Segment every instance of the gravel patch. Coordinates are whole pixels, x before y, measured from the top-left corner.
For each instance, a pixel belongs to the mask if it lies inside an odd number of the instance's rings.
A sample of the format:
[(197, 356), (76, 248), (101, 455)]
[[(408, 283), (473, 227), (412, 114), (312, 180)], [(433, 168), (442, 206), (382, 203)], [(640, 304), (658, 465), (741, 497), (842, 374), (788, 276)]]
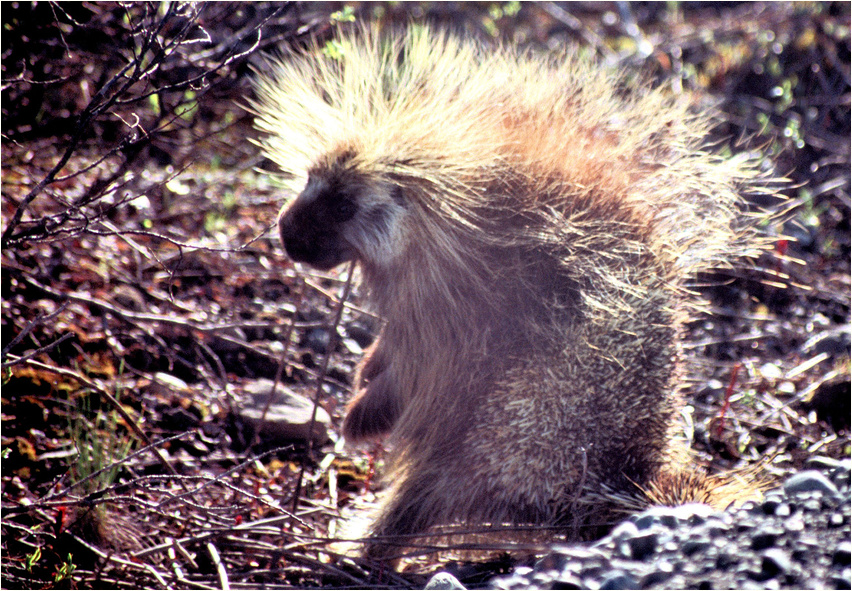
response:
[(519, 568), (511, 575), (492, 580), (490, 587), (497, 589), (850, 589), (850, 473), (852, 462), (819, 457), (811, 460), (805, 470), (787, 478), (782, 487), (767, 492), (762, 500), (715, 513), (705, 505), (686, 505), (674, 508), (657, 507), (633, 516), (618, 526), (606, 537), (593, 544), (557, 546), (532, 568)]

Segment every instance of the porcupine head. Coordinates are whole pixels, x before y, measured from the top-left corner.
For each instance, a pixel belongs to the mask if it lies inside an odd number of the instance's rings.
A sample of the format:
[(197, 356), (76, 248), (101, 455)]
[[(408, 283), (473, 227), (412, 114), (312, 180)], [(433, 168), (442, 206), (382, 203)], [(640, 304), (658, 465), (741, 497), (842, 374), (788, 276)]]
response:
[(607, 491), (624, 492), (689, 464), (678, 438), (681, 324), (695, 300), (684, 284), (696, 271), (722, 264), (750, 251), (738, 218), (739, 191), (758, 175), (744, 159), (722, 159), (702, 148), (710, 118), (694, 111), (687, 99), (654, 90), (606, 68), (572, 56), (553, 57), (477, 45), (434, 30), (412, 27), (407, 33), (383, 37), (370, 29), (342, 36), (331, 53), (315, 45), (295, 56), (271, 60), (257, 79), (255, 110), (265, 153), (280, 166), (296, 197), (283, 207), (278, 222), (282, 243), (291, 259), (325, 271), (351, 260), (359, 265), (365, 295), (386, 324), (359, 367), (342, 432), (351, 443), (384, 437), (392, 451), (387, 481), (392, 485), (366, 545), (367, 556), (390, 560), (438, 528), (510, 524), (563, 525), (576, 534), (604, 519)]

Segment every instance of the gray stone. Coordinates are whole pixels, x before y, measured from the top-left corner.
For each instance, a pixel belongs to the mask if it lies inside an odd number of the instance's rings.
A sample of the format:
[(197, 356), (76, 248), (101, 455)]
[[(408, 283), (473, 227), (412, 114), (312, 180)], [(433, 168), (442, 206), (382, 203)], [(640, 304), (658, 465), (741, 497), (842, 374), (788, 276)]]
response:
[(835, 566), (849, 566), (852, 561), (852, 544), (847, 541), (839, 544), (836, 548), (832, 558), (832, 564)]
[(834, 576), (830, 579), (833, 584), (835, 589), (841, 590), (845, 590), (852, 589), (852, 572), (850, 572), (850, 569), (845, 569), (843, 573)]
[[(261, 439), (266, 443), (282, 443), (294, 440), (307, 440), (314, 407), (313, 401), (293, 391), (282, 384), (278, 384), (268, 409), (263, 413), (274, 381), (266, 379), (259, 379), (246, 382), (243, 387), (242, 407), (238, 411), (239, 417), (253, 429), (260, 432)], [(312, 433), (314, 443), (321, 444), (329, 440), (328, 429), (331, 423), (330, 415), (321, 407), (317, 407)]]
[(727, 537), (731, 526), (722, 520), (714, 517), (709, 519), (703, 524), (696, 528), (697, 531), (705, 534), (710, 538)]
[(305, 335), (301, 345), (319, 354), (326, 354), (331, 341), (331, 335), (328, 329), (324, 328), (313, 328)]
[(594, 546), (602, 545), (607, 542), (620, 542), (637, 535), (639, 530), (635, 524), (629, 521), (625, 521), (620, 524), (607, 536), (595, 544)]
[(807, 468), (817, 470), (835, 469), (842, 466), (843, 462), (836, 459), (823, 456), (813, 456), (807, 460), (803, 465)]
[(583, 581), (579, 576), (568, 573), (562, 573), (551, 583), (551, 589), (574, 590), (585, 589)]
[(761, 511), (766, 515), (774, 515), (776, 510), (781, 504), (780, 499), (776, 498), (765, 498), (762, 503), (755, 507), (755, 512)]
[(652, 531), (647, 533), (641, 533), (627, 540), (627, 545), (629, 546), (631, 558), (635, 560), (641, 560), (654, 553), (658, 545), (658, 534)]
[(609, 571), (603, 575), (599, 588), (603, 590), (620, 590), (639, 589), (639, 585), (637, 580), (632, 574), (621, 571)]
[(661, 560), (655, 564), (653, 569), (642, 578), (640, 587), (645, 588), (668, 581), (674, 574), (675, 569), (673, 564), (666, 560)]
[(430, 579), (424, 588), (426, 590), (466, 590), (466, 588), (459, 582), (457, 578), (450, 574), (445, 572), (439, 572)]
[(682, 545), (682, 550), (685, 555), (690, 556), (695, 553), (706, 550), (711, 546), (711, 542), (709, 540), (701, 538), (697, 538), (684, 541)]
[(369, 327), (367, 325), (357, 321), (353, 321), (345, 326), (346, 334), (352, 339), (363, 349), (367, 348), (375, 339), (375, 332)]
[(779, 517), (788, 517), (792, 514), (792, 510), (791, 506), (787, 503), (782, 503), (777, 507), (775, 511), (775, 515)]
[(785, 492), (790, 495), (806, 492), (819, 491), (834, 498), (839, 498), (840, 494), (836, 486), (820, 472), (816, 470), (807, 470), (798, 473), (787, 479), (783, 487)]
[(735, 565), (739, 564), (740, 560), (739, 556), (732, 552), (726, 550), (724, 551), (720, 551), (716, 559), (716, 568), (720, 570), (726, 570)]
[(780, 528), (772, 526), (765, 526), (754, 532), (751, 537), (751, 547), (755, 550), (762, 550), (774, 546), (778, 538), (783, 535), (784, 531)]
[(647, 529), (654, 525), (660, 524), (673, 529), (684, 523), (697, 524), (704, 522), (714, 511), (711, 506), (701, 503), (690, 503), (674, 507), (661, 506), (651, 508), (629, 519), (636, 525), (639, 530)]
[(791, 570), (792, 564), (789, 555), (785, 551), (778, 548), (773, 548), (762, 553), (761, 562), (761, 567), (760, 580), (765, 580), (786, 574)]

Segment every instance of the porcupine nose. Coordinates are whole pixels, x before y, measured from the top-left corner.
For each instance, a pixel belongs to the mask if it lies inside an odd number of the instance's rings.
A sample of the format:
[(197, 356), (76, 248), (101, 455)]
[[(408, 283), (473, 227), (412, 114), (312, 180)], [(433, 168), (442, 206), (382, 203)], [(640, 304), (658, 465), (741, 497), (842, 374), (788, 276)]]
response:
[(279, 215), (278, 222), (279, 235), (283, 247), (290, 258), (298, 262), (310, 262), (314, 250), (310, 236), (305, 234), (304, 230), (299, 231), (296, 224), (295, 215), (292, 209), (284, 208)]
[(305, 213), (291, 207), (282, 211), (279, 217), (278, 223), (281, 242), (288, 256), (294, 261), (306, 264), (321, 270), (328, 270), (353, 258), (354, 254), (352, 250), (334, 227), (319, 225), (309, 217), (305, 218)]

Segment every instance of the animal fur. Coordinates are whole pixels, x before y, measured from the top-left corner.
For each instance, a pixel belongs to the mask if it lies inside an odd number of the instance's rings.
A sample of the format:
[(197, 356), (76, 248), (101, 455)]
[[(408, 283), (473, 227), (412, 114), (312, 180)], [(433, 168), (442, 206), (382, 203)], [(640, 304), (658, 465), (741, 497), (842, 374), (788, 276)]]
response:
[(551, 57), (480, 47), (433, 30), (413, 28), (403, 35), (384, 37), (368, 30), (340, 38), (336, 57), (313, 46), (299, 56), (273, 61), (257, 81), (257, 122), (266, 154), (282, 168), (298, 197), (283, 208), (278, 223), (284, 247), (292, 258), (324, 270), (354, 259), (360, 266), (367, 295), (387, 324), (360, 366), (342, 432), (352, 442), (388, 435), (393, 451), (390, 498), (375, 522), (366, 554), (387, 558), (437, 525), (462, 524), (567, 524), (586, 491), (640, 488), (688, 468), (686, 449), (676, 438), (681, 376), (681, 327), (696, 299), (684, 286), (696, 271), (723, 264), (750, 251), (748, 233), (741, 230), (740, 192), (760, 175), (745, 159), (723, 159), (702, 148), (711, 118), (695, 110), (688, 98), (649, 88), (610, 70), (573, 56)]

